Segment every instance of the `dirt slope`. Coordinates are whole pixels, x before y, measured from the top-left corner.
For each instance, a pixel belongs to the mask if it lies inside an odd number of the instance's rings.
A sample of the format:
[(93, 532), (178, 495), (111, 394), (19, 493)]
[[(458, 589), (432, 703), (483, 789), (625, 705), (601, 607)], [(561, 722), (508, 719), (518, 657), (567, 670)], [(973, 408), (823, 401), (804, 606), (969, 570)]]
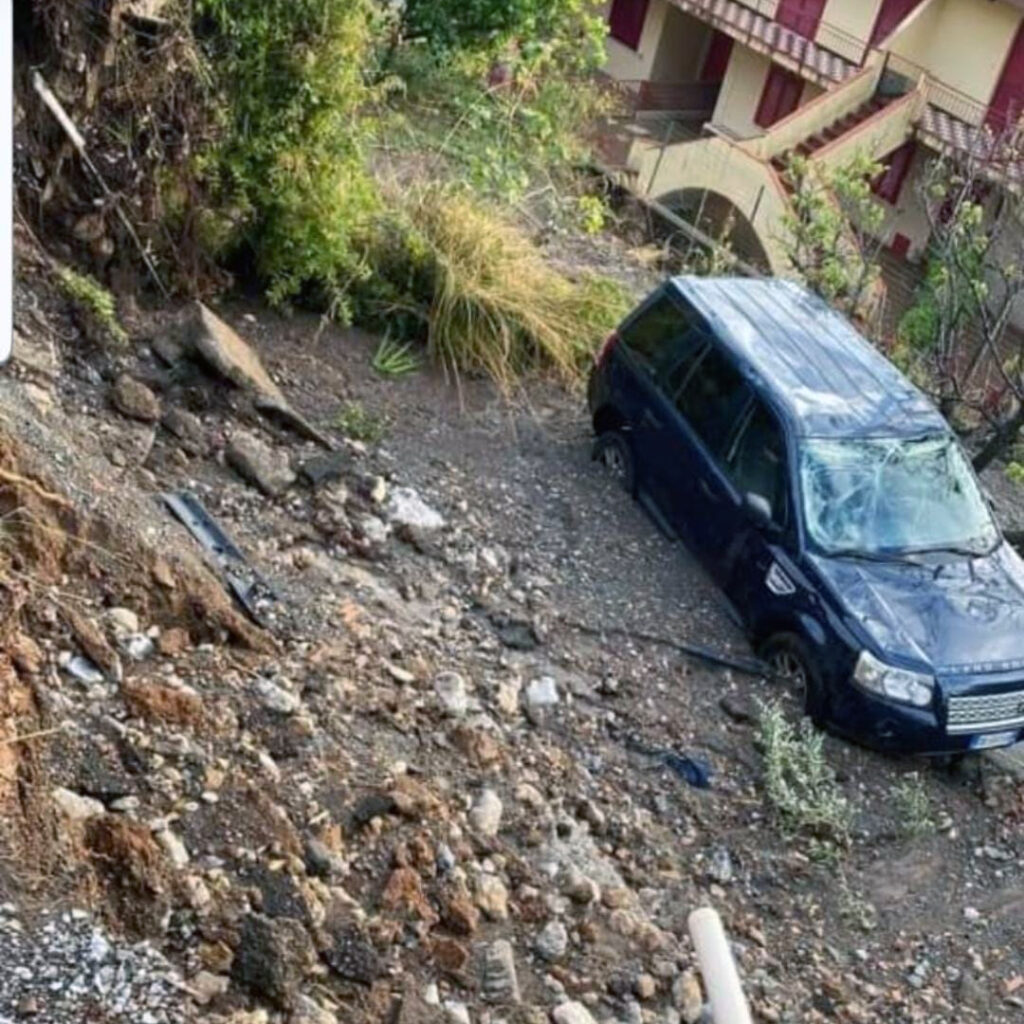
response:
[[(38, 274), (19, 283), (19, 361), (0, 378), (0, 494), (3, 534), (0, 789), (4, 820), (0, 876), (0, 1021), (473, 1021), (697, 1021), (702, 1003), (684, 919), (705, 902), (723, 911), (760, 1021), (1013, 1022), (1024, 1012), (1024, 787), (981, 761), (951, 775), (828, 741), (825, 750), (856, 813), (852, 847), (837, 865), (815, 862), (808, 838), (785, 838), (763, 794), (763, 761), (753, 742), (754, 700), (776, 696), (765, 682), (685, 659), (669, 647), (629, 638), (633, 630), (745, 652), (710, 583), (592, 465), (580, 401), (538, 385), (511, 409), (478, 382), (467, 382), (463, 409), (450, 386), (427, 371), (390, 383), (369, 371), (373, 340), (274, 317), (255, 306), (224, 314), (257, 349), (290, 402), (337, 442), (337, 478), (310, 485), (326, 452), (258, 415), (245, 395), (173, 351), (172, 317), (139, 317), (130, 350), (93, 352)], [(158, 495), (183, 488), (199, 495), (280, 595), (261, 630), (245, 618)], [(379, 443), (346, 440), (336, 424), (354, 401), (387, 423)], [(654, 750), (704, 756), (715, 770), (710, 790), (691, 789)], [(896, 787), (916, 773), (926, 801), (916, 836)]]

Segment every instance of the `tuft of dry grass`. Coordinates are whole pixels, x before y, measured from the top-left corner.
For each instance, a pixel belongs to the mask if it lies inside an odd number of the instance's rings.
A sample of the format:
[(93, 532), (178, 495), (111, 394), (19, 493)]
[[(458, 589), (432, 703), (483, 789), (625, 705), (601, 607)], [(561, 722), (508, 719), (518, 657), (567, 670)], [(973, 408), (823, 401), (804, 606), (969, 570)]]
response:
[(509, 220), (481, 206), (466, 195), (430, 188), (408, 199), (407, 213), (414, 236), (412, 243), (428, 283), (428, 355), (456, 379), (463, 373), (487, 373), (507, 394), (525, 374), (551, 371), (566, 385), (577, 386), (596, 347), (627, 311), (630, 299), (623, 288), (610, 280), (590, 276), (575, 282), (552, 268), (538, 247)]

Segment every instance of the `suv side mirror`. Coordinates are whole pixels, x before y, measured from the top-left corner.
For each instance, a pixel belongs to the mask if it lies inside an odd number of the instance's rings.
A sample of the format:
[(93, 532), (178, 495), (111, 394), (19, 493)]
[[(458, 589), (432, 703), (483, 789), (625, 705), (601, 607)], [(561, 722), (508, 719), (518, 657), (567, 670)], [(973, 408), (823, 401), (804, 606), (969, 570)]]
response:
[(773, 533), (779, 533), (779, 528), (773, 519), (771, 506), (767, 498), (762, 495), (752, 492), (747, 492), (744, 496), (744, 506), (751, 520), (757, 527)]

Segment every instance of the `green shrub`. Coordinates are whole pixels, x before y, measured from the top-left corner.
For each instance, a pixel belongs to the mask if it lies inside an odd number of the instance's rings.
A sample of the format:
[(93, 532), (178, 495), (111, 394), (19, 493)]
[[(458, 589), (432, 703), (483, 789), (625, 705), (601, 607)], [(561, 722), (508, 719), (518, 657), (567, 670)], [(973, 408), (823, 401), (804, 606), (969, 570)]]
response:
[(128, 345), (129, 337), (118, 320), (115, 300), (112, 294), (89, 275), (82, 274), (66, 266), (60, 266), (56, 272), (59, 285), (66, 296), (81, 313), (90, 318), (118, 345)]
[(784, 832), (807, 840), (813, 857), (833, 860), (851, 844), (852, 809), (824, 755), (823, 734), (815, 730), (809, 719), (803, 719), (797, 729), (777, 704), (762, 708), (759, 723), (759, 738), (764, 757), (766, 794), (775, 811)]
[(914, 838), (933, 833), (936, 827), (932, 812), (932, 805), (923, 780), (917, 772), (905, 776), (891, 790), (894, 808), (897, 812), (899, 829), (903, 835), (909, 838)]
[(336, 421), (337, 426), (347, 438), (369, 444), (375, 444), (383, 438), (387, 426), (384, 418), (368, 410), (360, 402), (347, 402), (339, 411)]
[(214, 148), (202, 156), (206, 183), (221, 209), (231, 211), (236, 221), (227, 246), (251, 261), (274, 303), (283, 304), (303, 294), (336, 312), (345, 312), (347, 288), (366, 274), (362, 240), (379, 208), (379, 194), (366, 168), (366, 106), (373, 97), (364, 77), (373, 55), (372, 12), (368, 0), (196, 0), (196, 33), (223, 102), (224, 132)]

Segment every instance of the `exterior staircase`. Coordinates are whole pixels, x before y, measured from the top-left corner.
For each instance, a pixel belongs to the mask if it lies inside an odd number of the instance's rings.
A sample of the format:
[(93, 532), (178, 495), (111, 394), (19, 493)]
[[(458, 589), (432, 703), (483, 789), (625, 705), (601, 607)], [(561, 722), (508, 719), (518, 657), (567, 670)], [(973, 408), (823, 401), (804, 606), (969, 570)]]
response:
[(665, 146), (637, 146), (627, 161), (637, 189), (668, 206), (683, 191), (704, 190), (726, 197), (749, 222), (759, 240), (772, 274), (786, 274), (789, 269), (784, 243), (785, 222), (792, 209), (786, 167), (792, 154), (798, 154), (827, 169), (845, 165), (859, 152), (880, 160), (906, 141), (925, 107), (925, 82), (920, 82), (904, 95), (888, 95), (879, 91), (882, 64), (874, 62), (753, 138), (738, 140), (717, 135)]

